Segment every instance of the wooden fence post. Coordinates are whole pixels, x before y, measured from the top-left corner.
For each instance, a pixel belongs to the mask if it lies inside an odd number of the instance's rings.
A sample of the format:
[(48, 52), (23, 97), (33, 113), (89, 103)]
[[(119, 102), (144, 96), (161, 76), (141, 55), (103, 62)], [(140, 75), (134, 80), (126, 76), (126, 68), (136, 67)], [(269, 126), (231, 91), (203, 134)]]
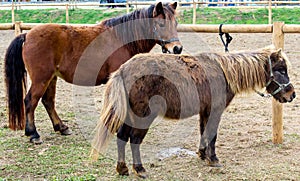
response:
[[(272, 103), (272, 118), (273, 136), (273, 140), (272, 138), (273, 143), (278, 144), (279, 144), (283, 143), (283, 105), (277, 101), (273, 98)], [(283, 30), (284, 22), (274, 22), (273, 25), (273, 30), (272, 39), (273, 43), (277, 49), (280, 48), (282, 48), (283, 50), (284, 44), (284, 35)]]
[(14, 16), (15, 18), (14, 13), (14, 1), (12, 1), (12, 8), (11, 6), (12, 10), (11, 14), (12, 16), (12, 23), (15, 23), (15, 19)]
[(195, 0), (193, 0), (193, 24), (196, 24), (196, 5)]
[(23, 22), (20, 21), (18, 21), (14, 23), (15, 35), (16, 36), (17, 36), (22, 33), (21, 27), (21, 23)]
[(69, 22), (69, 4), (66, 4), (66, 24), (70, 23)]
[(127, 15), (129, 12), (129, 2), (128, 1), (130, 0), (127, 0), (126, 3), (126, 9)]
[(272, 24), (272, 2), (273, 1), (269, 0), (268, 13), (268, 23), (271, 24)]

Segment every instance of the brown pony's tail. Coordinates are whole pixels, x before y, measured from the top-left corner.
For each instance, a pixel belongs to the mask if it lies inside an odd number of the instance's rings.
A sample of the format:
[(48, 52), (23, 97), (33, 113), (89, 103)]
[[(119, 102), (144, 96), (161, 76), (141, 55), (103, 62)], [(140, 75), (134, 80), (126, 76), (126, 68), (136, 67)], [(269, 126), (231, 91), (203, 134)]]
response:
[(20, 130), (24, 129), (25, 125), (24, 112), (24, 95), (26, 92), (26, 71), (22, 55), (22, 47), (25, 40), (26, 34), (21, 34), (14, 39), (9, 46), (6, 52), (5, 59), (5, 79), (7, 95), (9, 122), (9, 127), (13, 130)]
[(116, 71), (112, 76), (108, 82), (107, 85), (104, 96), (104, 101), (103, 106), (101, 111), (101, 115), (96, 128), (96, 133), (92, 142), (92, 150), (91, 154), (92, 160), (97, 160), (99, 153), (104, 153), (105, 149), (107, 146), (113, 135), (117, 132), (120, 127), (125, 121), (127, 114), (127, 108), (128, 104), (127, 99), (127, 95), (124, 84), (122, 76), (120, 75), (120, 71)]

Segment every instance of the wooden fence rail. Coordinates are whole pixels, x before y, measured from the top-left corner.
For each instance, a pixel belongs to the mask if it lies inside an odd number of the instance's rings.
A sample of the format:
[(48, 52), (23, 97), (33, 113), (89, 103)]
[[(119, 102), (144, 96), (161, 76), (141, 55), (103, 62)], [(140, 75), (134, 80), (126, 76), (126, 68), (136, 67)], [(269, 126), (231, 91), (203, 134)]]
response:
[[(222, 27), (222, 31), (226, 33), (272, 33), (273, 31), (273, 24), (224, 24)], [(179, 24), (177, 28), (178, 32), (189, 32), (210, 33), (219, 33), (219, 25), (217, 24), (208, 25), (202, 24), (197, 25), (185, 24)], [(300, 24), (285, 24), (282, 28), (282, 32), (285, 33), (300, 33)], [(43, 23), (21, 23), (20, 25), (20, 29), (23, 30), (29, 30), (38, 25), (39, 25)], [(1, 23), (0, 26), (0, 30), (15, 30), (15, 23)], [(82, 25), (89, 26), (93, 26), (96, 24), (65, 24), (63, 25), (82, 26)]]
[[(273, 24), (263, 25), (254, 25), (238, 24), (234, 25), (226, 24), (222, 26), (222, 31), (229, 33), (272, 33), (272, 41), (276, 48), (284, 48), (284, 33), (300, 33), (300, 25), (293, 25), (291, 24), (287, 25), (282, 22), (274, 22)], [(283, 105), (274, 99), (272, 101), (272, 123), (273, 131), (272, 129), (273, 137), (273, 143), (278, 144), (283, 142)], [(218, 33), (219, 31), (219, 25), (196, 25), (178, 24), (178, 32), (185, 32)], [(18, 22), (14, 24), (10, 23), (6, 24), (0, 24), (0, 30), (15, 30), (16, 35), (22, 32), (22, 30), (29, 30), (38, 25), (37, 23), (24, 23)], [(86, 26), (92, 26), (92, 24), (86, 24)], [(77, 24), (73, 26), (79, 26)]]

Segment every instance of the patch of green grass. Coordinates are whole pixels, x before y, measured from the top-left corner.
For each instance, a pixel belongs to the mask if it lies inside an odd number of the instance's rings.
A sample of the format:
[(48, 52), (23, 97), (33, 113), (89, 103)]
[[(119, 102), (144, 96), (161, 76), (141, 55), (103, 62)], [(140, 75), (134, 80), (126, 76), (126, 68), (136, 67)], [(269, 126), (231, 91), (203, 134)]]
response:
[[(65, 23), (66, 21), (66, 17), (65, 10), (59, 9), (39, 9), (37, 10), (19, 10), (15, 11), (15, 21), (22, 21), (28, 23)], [(69, 13), (69, 18), (70, 22), (68, 23), (87, 24), (94, 24), (104, 19), (117, 16), (126, 13), (126, 10), (120, 10), (112, 11), (108, 9), (77, 9), (75, 10), (70, 10)], [(0, 10), (0, 23), (10, 23), (11, 21), (11, 11), (7, 10)]]
[[(196, 17), (196, 24), (219, 24), (223, 23), (230, 24), (268, 24), (268, 9), (262, 8), (254, 9), (250, 10), (246, 10), (234, 8), (198, 8), (196, 12), (197, 16)], [(277, 8), (272, 10), (273, 21), (283, 21), (287, 24), (300, 24), (300, 8)], [(192, 24), (193, 9), (184, 9), (179, 15), (179, 23), (186, 24)]]
[[(223, 23), (230, 24), (268, 24), (268, 9), (264, 8), (252, 9), (224, 8), (198, 8), (196, 12), (196, 17), (197, 24), (219, 24)], [(15, 21), (22, 21), (26, 23), (65, 23), (66, 21), (65, 10), (59, 9), (40, 9), (36, 10), (15, 10)], [(69, 23), (82, 24), (94, 24), (108, 18), (115, 17), (121, 15), (126, 14), (126, 9), (118, 9), (114, 10), (108, 9), (71, 9), (69, 12)], [(300, 24), (300, 8), (274, 8), (272, 11), (272, 15), (273, 21), (283, 21), (287, 24)], [(178, 9), (178, 22), (181, 24), (192, 24), (193, 11), (192, 9)], [(0, 10), (0, 23), (11, 23), (11, 10)], [(132, 12), (135, 9), (131, 9)]]
[[(13, 132), (7, 128), (1, 128), (0, 131), (1, 136), (0, 139), (0, 156), (1, 162), (0, 169), (0, 180), (14, 180), (25, 179), (27, 178), (31, 180), (39, 179), (40, 180), (44, 178), (47, 180), (95, 180), (108, 172), (114, 174), (113, 169), (115, 165), (115, 161), (104, 157), (99, 159), (96, 163), (91, 163), (89, 156), (90, 150), (90, 142), (85, 140), (84, 138), (79, 135), (64, 136), (60, 136), (56, 134), (52, 135), (49, 135), (45, 143), (38, 145), (34, 145), (29, 142), (27, 137), (20, 137), (24, 131)], [(107, 165), (108, 170), (103, 164)], [(54, 139), (50, 139), (53, 135)]]

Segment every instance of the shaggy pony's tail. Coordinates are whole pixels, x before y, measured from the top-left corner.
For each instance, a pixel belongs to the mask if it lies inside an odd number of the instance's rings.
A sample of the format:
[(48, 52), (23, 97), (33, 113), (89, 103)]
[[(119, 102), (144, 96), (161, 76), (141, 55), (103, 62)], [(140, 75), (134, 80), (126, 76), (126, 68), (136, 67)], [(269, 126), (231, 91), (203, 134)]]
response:
[(25, 40), (26, 34), (21, 34), (14, 39), (9, 46), (6, 52), (5, 59), (5, 79), (7, 95), (9, 122), (9, 127), (13, 130), (20, 130), (24, 129), (25, 125), (24, 99), (24, 95), (26, 92), (26, 71), (22, 55), (22, 47)]
[(104, 101), (103, 106), (101, 111), (101, 115), (96, 128), (96, 133), (92, 141), (92, 147), (91, 156), (93, 160), (99, 159), (98, 158), (99, 153), (104, 153), (105, 150), (109, 142), (113, 136), (118, 130), (125, 121), (127, 114), (127, 95), (124, 84), (122, 76), (120, 75), (120, 71), (116, 71), (112, 76), (108, 82), (107, 85), (104, 96)]

